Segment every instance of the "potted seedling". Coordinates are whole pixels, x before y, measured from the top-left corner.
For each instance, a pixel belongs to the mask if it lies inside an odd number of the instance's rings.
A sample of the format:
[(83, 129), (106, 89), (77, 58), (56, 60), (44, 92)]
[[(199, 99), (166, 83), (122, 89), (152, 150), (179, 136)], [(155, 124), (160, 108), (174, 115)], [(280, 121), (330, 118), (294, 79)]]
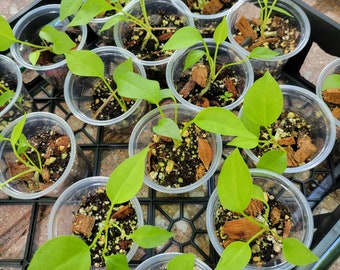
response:
[(33, 100), (26, 89), (22, 83), (22, 77), (20, 69), (14, 61), (8, 57), (0, 54), (0, 131), (2, 131), (8, 124), (22, 115), (26, 112), (27, 113), (32, 112), (35, 108)]
[(210, 106), (215, 106), (224, 107), (230, 110), (240, 105), (247, 90), (253, 84), (253, 71), (248, 58), (258, 58), (256, 57), (269, 58), (275, 56), (277, 53), (265, 48), (258, 48), (252, 52), (248, 57), (244, 57), (240, 50), (225, 41), (228, 34), (228, 30), (225, 17), (214, 31), (213, 39), (204, 39), (196, 27), (188, 26), (178, 30), (163, 47), (164, 50), (170, 49), (177, 50), (171, 57), (167, 66), (166, 77), (169, 87), (173, 90), (174, 94), (179, 101), (197, 110)]
[(330, 109), (334, 117), (335, 122), (337, 126), (340, 126), (340, 58), (334, 60), (325, 67), (320, 74), (316, 86), (316, 93), (327, 105)]
[(87, 33), (86, 26), (67, 28), (68, 18), (61, 22), (59, 19), (59, 11), (60, 5), (45, 5), (29, 12), (22, 17), (14, 26), (13, 30), (4, 17), (0, 17), (0, 25), (2, 30), (0, 34), (1, 38), (0, 45), (0, 50), (4, 51), (10, 48), (14, 59), (23, 66), (31, 70), (35, 70), (49, 83), (57, 89), (62, 89), (67, 70), (63, 54), (69, 50), (78, 49), (82, 49), (85, 44)]
[(207, 221), (208, 233), (214, 247), (221, 257), (215, 269), (290, 269), (297, 265), (303, 265), (311, 263), (319, 259), (308, 248), (311, 243), (313, 235), (313, 218), (310, 207), (304, 196), (290, 180), (280, 175), (267, 170), (255, 169), (249, 170), (237, 147), (225, 160), (218, 179), (217, 187), (210, 198), (207, 209)]
[(304, 12), (298, 5), (291, 1), (271, 0), (247, 0), (245, 1), (240, 1), (233, 6), (227, 16), (227, 22), (229, 26), (229, 32), (228, 36), (231, 43), (236, 46), (240, 47), (244, 53), (246, 55), (255, 48), (260, 46), (269, 48), (278, 52), (279, 55), (270, 59), (255, 58), (251, 60), (256, 78), (260, 77), (267, 71), (277, 78), (280, 75), (282, 68), (288, 59), (300, 52), (307, 42), (310, 35), (310, 26), (308, 18)]
[[(148, 148), (138, 154), (125, 160), (110, 174), (109, 178), (97, 177), (88, 178), (78, 182), (63, 193), (58, 199), (52, 210), (49, 222), (49, 237), (53, 237), (39, 247), (33, 257), (28, 269), (41, 269), (45, 268), (52, 269), (90, 269), (90, 267), (106, 267), (106, 269), (129, 269), (128, 262), (136, 251), (137, 245), (146, 248), (158, 246), (172, 237), (172, 233), (160, 228), (148, 225), (143, 225), (143, 218), (138, 200), (134, 197), (143, 184), (144, 166)], [(130, 253), (124, 251), (121, 245), (117, 251), (111, 240), (119, 234), (121, 242), (129, 240), (130, 244), (124, 244)], [(122, 219), (128, 216), (133, 216), (133, 212), (138, 212), (138, 222), (132, 220), (124, 225)], [(84, 232), (88, 236), (81, 238), (72, 232), (72, 226), (77, 233)], [(86, 200), (100, 194), (102, 199), (97, 199), (96, 203)], [(101, 223), (95, 220), (87, 222), (86, 220), (93, 219), (92, 214), (97, 214), (97, 218)], [(87, 202), (91, 203), (84, 207), (79, 205)], [(83, 223), (78, 220), (81, 215)], [(77, 213), (74, 220), (74, 213)], [(131, 200), (132, 204), (127, 203)], [(47, 256), (49, 260), (45, 260)]]
[[(129, 127), (132, 128), (134, 124), (138, 121), (147, 109), (147, 105), (145, 101), (141, 99), (124, 98), (117, 90), (114, 76), (119, 70), (121, 65), (128, 65), (129, 69), (138, 73), (145, 77), (145, 71), (143, 66), (139, 63), (132, 53), (124, 49), (111, 46), (104, 46), (91, 51), (83, 50), (66, 53), (66, 60), (69, 71), (65, 80), (64, 93), (66, 102), (73, 114), (81, 120), (86, 123), (97, 126), (104, 126), (113, 129), (121, 129)], [(90, 61), (91, 65), (87, 65)]]
[(85, 157), (76, 143), (73, 131), (65, 121), (59, 117), (53, 114), (45, 112), (34, 112), (23, 116), (14, 121), (3, 130), (0, 139), (1, 143), (0, 150), (1, 181), (0, 186), (6, 194), (15, 198), (28, 199), (36, 198), (44, 196), (55, 197), (59, 196), (65, 188), (69, 186), (76, 181), (86, 176), (89, 171)]

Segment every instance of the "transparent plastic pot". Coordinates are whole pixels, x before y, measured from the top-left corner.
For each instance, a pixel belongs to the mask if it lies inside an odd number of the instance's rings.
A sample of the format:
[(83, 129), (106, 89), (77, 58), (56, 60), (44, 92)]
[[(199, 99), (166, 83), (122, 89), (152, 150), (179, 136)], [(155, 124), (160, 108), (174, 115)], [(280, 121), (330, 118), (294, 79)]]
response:
[[(295, 113), (306, 120), (307, 124), (311, 125), (311, 137), (312, 143), (316, 146), (317, 150), (308, 162), (296, 167), (289, 167), (283, 172), (289, 174), (302, 172), (313, 168), (325, 160), (332, 150), (336, 139), (336, 128), (333, 117), (329, 109), (323, 101), (313, 93), (303, 88), (292, 85), (280, 85), (283, 95), (284, 102), (283, 103), (283, 111), (290, 111)], [(260, 160), (250, 149), (244, 149), (245, 152), (255, 164)], [(241, 110), (239, 115), (242, 115), (242, 108)]]
[[(167, 187), (157, 183), (151, 179), (149, 175), (145, 173), (144, 180), (145, 184), (157, 191), (170, 194), (176, 194), (189, 192), (197, 188), (207, 182), (213, 175), (220, 163), (222, 151), (222, 141), (220, 135), (212, 134), (208, 139), (212, 149), (212, 160), (209, 168), (202, 178), (198, 179), (195, 183), (185, 186), (176, 188), (174, 187)], [(146, 114), (135, 126), (130, 136), (128, 148), (129, 156), (135, 155), (147, 146), (152, 142), (152, 135), (154, 134), (152, 129), (158, 122), (161, 118), (158, 109), (154, 109)], [(197, 112), (190, 109), (181, 104), (178, 104), (178, 122), (185, 121), (193, 119)], [(162, 108), (165, 116), (174, 119), (174, 104), (163, 105)]]
[[(73, 34), (82, 37), (76, 49), (78, 50), (83, 49), (86, 45), (87, 31), (87, 27), (86, 25), (74, 27), (67, 27), (67, 26), (71, 19), (67, 18), (61, 22), (59, 20), (60, 4), (51, 4), (49, 5), (44, 5), (34, 9), (25, 14), (15, 25), (13, 29), (13, 33), (16, 39), (39, 45), (41, 41), (39, 34), (41, 28), (46, 25), (50, 25), (63, 32), (72, 30)], [(58, 60), (54, 64), (44, 65), (32, 65), (29, 59), (29, 55), (32, 51), (32, 47), (18, 43), (11, 44), (10, 50), (15, 60), (22, 66), (28, 69), (37, 71), (40, 76), (57, 90), (62, 90), (68, 69), (66, 65), (66, 61), (63, 56), (60, 56)]]
[[(289, 53), (276, 56), (269, 59), (262, 59), (254, 58), (250, 60), (254, 70), (255, 75), (255, 79), (262, 76), (267, 70), (275, 77), (279, 77), (283, 67), (289, 59), (300, 52), (304, 48), (308, 41), (310, 36), (311, 30), (310, 24), (307, 16), (303, 10), (295, 3), (289, 0), (279, 0), (275, 5), (287, 11), (294, 16), (289, 18), (292, 24), (297, 27), (299, 35), (297, 38), (297, 45), (295, 49)], [(238, 1), (229, 11), (227, 15), (228, 35), (228, 40), (234, 45), (242, 49), (244, 55), (249, 55), (249, 51), (248, 51), (242, 47), (235, 41), (234, 36), (237, 30), (235, 24), (240, 18), (241, 16), (245, 16), (248, 19), (259, 18), (260, 9), (259, 9), (257, 0), (247, 0), (243, 1)], [(269, 0), (267, 4), (271, 4), (274, 0)]]
[[(109, 177), (99, 176), (93, 176), (91, 177), (85, 178), (72, 185), (65, 190), (56, 201), (54, 204), (49, 217), (47, 231), (48, 239), (63, 235), (73, 235), (72, 228), (74, 219), (74, 215), (78, 210), (80, 206), (81, 201), (89, 194), (94, 193), (98, 188), (102, 188), (106, 186)], [(142, 209), (138, 200), (136, 197), (134, 197), (130, 200), (135, 210), (137, 217), (137, 226), (140, 227), (144, 225)], [(132, 259), (138, 248), (137, 244), (133, 243), (129, 251), (126, 255), (128, 262)], [(99, 269), (97, 268), (93, 267), (93, 269)]]
[[(340, 76), (340, 58), (337, 58), (331, 62), (323, 69), (318, 78), (316, 86), (316, 93), (319, 98), (323, 100), (322, 91), (324, 82), (327, 77), (332, 74), (339, 74)], [(334, 119), (336, 126), (340, 127), (340, 119), (337, 119), (335, 116)]]
[[(55, 131), (62, 135), (66, 135), (70, 140), (71, 148), (69, 161), (64, 171), (55, 183), (40, 191), (36, 192), (30, 191), (24, 181), (13, 180), (3, 187), (3, 191), (8, 195), (15, 198), (24, 199), (33, 199), (45, 196), (48, 197), (57, 197), (68, 187), (75, 182), (87, 176), (89, 171), (88, 163), (82, 151), (76, 142), (74, 134), (68, 123), (58, 116), (54, 114), (46, 112), (34, 112), (26, 115), (26, 122), (22, 133), (28, 138), (34, 136), (42, 131), (44, 132)], [(8, 170), (9, 164), (15, 163), (16, 159), (9, 142), (5, 141), (0, 143), (0, 182), (4, 182), (12, 176)], [(13, 128), (22, 118), (22, 116), (14, 121), (3, 130), (2, 135), (7, 138), (11, 136)]]
[[(72, 113), (79, 119), (85, 123), (95, 126), (104, 126), (113, 129), (123, 129), (129, 127), (133, 127), (136, 122), (144, 115), (147, 110), (147, 105), (145, 101), (140, 99), (135, 102), (130, 109), (123, 113), (118, 117), (106, 120), (99, 120), (94, 118), (94, 113), (91, 108), (91, 103), (93, 103), (93, 88), (101, 82), (101, 79), (97, 77), (89, 77), (74, 75), (69, 71), (65, 79), (64, 90), (65, 100)], [(97, 54), (98, 54), (104, 63), (105, 69), (105, 75), (107, 78), (111, 78), (115, 68), (121, 63), (130, 58), (132, 59), (134, 68), (137, 73), (144, 77), (146, 77), (145, 71), (143, 65), (140, 64), (138, 59), (130, 52), (122, 48), (111, 46), (104, 46), (92, 50)]]
[[(193, 50), (205, 50), (202, 43), (198, 43), (185, 50), (178, 50), (171, 56), (166, 69), (166, 78), (169, 88), (173, 91), (174, 95), (178, 101), (188, 107), (197, 111), (202, 110), (203, 108), (192, 103), (179, 94), (180, 90), (176, 83), (183, 74), (190, 76), (191, 68), (185, 71), (183, 71), (185, 60), (189, 52)], [(238, 96), (234, 102), (224, 107), (229, 110), (232, 110), (241, 104), (248, 88), (254, 83), (254, 77), (253, 70), (249, 60), (247, 60), (241, 64), (231, 66), (230, 69), (234, 71), (239, 77), (243, 78), (244, 82), (237, 90), (238, 92)], [(217, 60), (217, 64), (220, 65), (241, 61), (244, 57), (240, 49), (227, 42), (223, 42), (219, 47)], [(213, 56), (215, 51), (215, 43), (213, 39), (205, 39), (211, 55)]]
[[(289, 237), (293, 237), (298, 239), (308, 247), (310, 247), (313, 237), (314, 226), (312, 213), (309, 205), (303, 194), (288, 178), (270, 171), (258, 169), (250, 169), (251, 174), (254, 183), (260, 186), (262, 190), (268, 192), (287, 207), (291, 213), (293, 220), (293, 224), (290, 232)], [(221, 206), (218, 196), (217, 189), (215, 189), (209, 199), (206, 214), (206, 222), (209, 238), (214, 248), (220, 256), (224, 249), (219, 240), (216, 234), (215, 219), (217, 209)], [(272, 270), (276, 269), (285, 270), (295, 267), (279, 255), (262, 267), (249, 264), (243, 269), (263, 269)]]
[[(134, 269), (137, 270), (159, 270), (168, 269), (166, 268), (170, 260), (182, 254), (183, 253), (175, 252), (170, 252), (166, 253), (158, 254), (146, 260), (139, 265)], [(211, 268), (206, 264), (196, 257), (195, 258), (194, 265), (194, 269), (197, 270), (211, 270)]]
[[(0, 107), (0, 132), (10, 123), (14, 120), (21, 116), (25, 113), (29, 113), (35, 111), (36, 107), (31, 97), (23, 84), (21, 71), (16, 63), (10, 58), (4, 55), (0, 55), (0, 84), (5, 85), (7, 89), (13, 91), (13, 95), (9, 101), (4, 104)], [(0, 95), (5, 91), (0, 85)]]

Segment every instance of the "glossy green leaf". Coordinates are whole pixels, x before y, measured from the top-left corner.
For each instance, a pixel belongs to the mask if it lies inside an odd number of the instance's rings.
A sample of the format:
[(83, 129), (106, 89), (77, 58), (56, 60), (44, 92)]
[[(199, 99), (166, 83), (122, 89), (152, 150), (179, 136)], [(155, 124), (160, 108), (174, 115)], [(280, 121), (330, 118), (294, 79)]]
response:
[(19, 140), (22, 134), (23, 129), (26, 121), (26, 114), (24, 114), (20, 120), (16, 123), (12, 131), (10, 138), (11, 144), (13, 149), (15, 149), (16, 148), (16, 144)]
[(279, 55), (279, 53), (268, 48), (259, 46), (259, 47), (254, 48), (250, 53), (248, 57), (251, 59), (252, 58), (265, 59), (269, 59), (271, 58)]
[(252, 178), (248, 168), (237, 147), (226, 159), (223, 165), (218, 179), (217, 188), (219, 199), (223, 207), (232, 211), (238, 212), (242, 212), (246, 208), (250, 202), (252, 194), (253, 186), (252, 182)]
[(61, 0), (60, 7), (60, 20), (62, 21), (68, 17), (74, 14), (78, 11), (81, 6), (83, 2), (83, 0)]
[(258, 141), (256, 137), (245, 137), (239, 136), (232, 139), (232, 140), (227, 143), (227, 145), (238, 147), (246, 149), (251, 149), (257, 146), (258, 145)]
[(113, 255), (105, 257), (105, 260), (106, 270), (130, 270), (127, 259), (125, 254), (113, 254)]
[(117, 89), (120, 96), (136, 99), (143, 99), (153, 104), (158, 104), (162, 98), (160, 92), (160, 86), (158, 81), (145, 78), (138, 74), (133, 72), (127, 72), (116, 77), (115, 81), (117, 85)]
[(184, 71), (196, 63), (205, 55), (205, 51), (201, 50), (191, 50), (188, 54), (185, 60), (185, 62), (183, 70)]
[(192, 26), (187, 26), (177, 30), (171, 37), (163, 47), (163, 50), (173, 50), (184, 49), (189, 47), (199, 42), (200, 42), (204, 41), (199, 31), (196, 27)]
[(141, 227), (140, 227), (131, 234), (129, 236), (137, 245), (143, 248), (153, 248), (158, 246), (164, 243), (170, 239), (173, 235), (173, 233), (161, 228), (149, 225), (145, 225)]
[(180, 131), (176, 123), (172, 119), (168, 118), (163, 118), (158, 121), (157, 125), (154, 126), (153, 129), (154, 132), (159, 135), (169, 137), (176, 140), (181, 141), (182, 139), (181, 134), (180, 136)]
[(37, 62), (40, 56), (40, 51), (38, 50), (34, 50), (36, 51), (32, 51), (29, 55), (29, 60), (32, 65), (36, 65)]
[(91, 260), (89, 248), (80, 238), (73, 236), (59, 236), (49, 240), (40, 246), (34, 255), (32, 260), (29, 265), (28, 270), (47, 270), (45, 269), (54, 270), (79, 270), (90, 269), (91, 264)]
[(267, 126), (273, 123), (280, 115), (282, 111), (283, 107), (283, 95), (280, 87), (276, 80), (275, 80), (268, 71), (262, 77), (255, 81), (253, 85), (249, 88), (245, 96), (243, 106), (243, 114), (251, 121), (259, 125), (263, 126)]
[(174, 96), (172, 90), (168, 88), (164, 89), (163, 88), (160, 92), (161, 100), (169, 98), (174, 99)]
[(0, 30), (1, 28), (0, 35), (0, 51), (4, 51), (8, 49), (13, 43), (17, 41), (17, 40), (14, 35), (11, 27), (6, 19), (2, 16), (0, 16)]
[(340, 74), (329, 74), (325, 79), (322, 86), (322, 90), (328, 89), (331, 88), (340, 88)]
[(254, 199), (264, 202), (266, 205), (267, 203), (265, 199), (264, 194), (264, 193), (261, 187), (255, 184), (253, 184), (252, 195), (252, 199)]
[(0, 94), (0, 106), (4, 106), (5, 104), (9, 103), (12, 98), (13, 98), (15, 93), (13, 91), (9, 90), (10, 91), (3, 90), (1, 88), (0, 86), (0, 90), (2, 90), (1, 96)]
[(223, 16), (223, 18), (221, 22), (217, 25), (213, 34), (213, 38), (216, 44), (219, 45), (223, 42), (227, 40), (226, 39), (228, 35), (228, 28), (226, 20), (226, 16)]
[(273, 171), (279, 174), (283, 173), (287, 167), (287, 156), (285, 151), (277, 150), (271, 150), (269, 151), (264, 153), (257, 164), (257, 168), (265, 169)]
[(109, 177), (106, 189), (106, 193), (112, 204), (116, 204), (123, 203), (130, 200), (140, 189), (144, 181), (144, 177), (145, 161), (149, 148), (147, 147), (141, 151), (133, 156), (126, 159), (113, 170)]
[(25, 152), (30, 146), (30, 145), (25, 135), (24, 134), (20, 134), (19, 141), (18, 139), (17, 146), (17, 151), (19, 155)]
[(282, 240), (283, 246), (282, 251), (285, 259), (292, 264), (297, 265), (304, 265), (309, 264), (318, 260), (319, 258), (299, 240), (295, 238), (287, 238)]
[(234, 242), (233, 242), (227, 246), (221, 255), (221, 257), (215, 269), (216, 270), (223, 270), (230, 269), (237, 270), (242, 269), (248, 264), (251, 257), (251, 250), (248, 244), (244, 242), (238, 241)]
[(133, 72), (133, 66), (132, 59), (130, 58), (125, 61), (121, 63), (114, 69), (113, 73), (113, 77), (114, 81), (116, 81), (118, 77), (127, 72)]
[(95, 53), (91, 51), (85, 50), (72, 50), (65, 54), (66, 58), (66, 62), (69, 69), (73, 74), (81, 76), (92, 76), (101, 78), (105, 78), (104, 73), (104, 64), (99, 56)]
[(100, 31), (104, 31), (109, 29), (116, 25), (117, 24), (121, 22), (128, 21), (128, 18), (125, 16), (120, 14), (116, 14), (118, 15), (115, 15), (108, 20), (103, 26), (100, 30)]
[(47, 25), (43, 27), (39, 33), (39, 35), (42, 39), (52, 43), (53, 44), (53, 48), (52, 49), (55, 54), (63, 54), (70, 50), (76, 46), (76, 43), (72, 41), (70, 37), (64, 32), (60, 32), (55, 28), (49, 25)]
[(183, 253), (183, 254), (176, 256), (169, 261), (167, 268), (167, 270), (193, 270), (195, 265), (195, 258), (194, 254), (190, 253)]
[(255, 138), (259, 138), (260, 134), (260, 125), (253, 122), (249, 120), (247, 116), (245, 114), (241, 114), (241, 116), (239, 117), (244, 125), (247, 129), (249, 131), (257, 137)]

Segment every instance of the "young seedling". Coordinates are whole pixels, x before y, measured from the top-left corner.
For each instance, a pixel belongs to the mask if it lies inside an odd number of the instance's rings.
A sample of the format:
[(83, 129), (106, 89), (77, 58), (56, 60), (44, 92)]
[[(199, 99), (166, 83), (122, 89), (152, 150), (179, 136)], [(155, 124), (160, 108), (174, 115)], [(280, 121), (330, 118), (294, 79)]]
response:
[(19, 43), (31, 47), (33, 49), (29, 56), (29, 59), (32, 65), (36, 65), (41, 53), (45, 51), (49, 51), (57, 55), (62, 54), (74, 48), (77, 44), (64, 32), (59, 31), (51, 25), (47, 25), (43, 26), (39, 33), (42, 43), (42, 45), (33, 44), (29, 42), (18, 40), (14, 35), (11, 27), (7, 21), (3, 16), (0, 16), (0, 28), (2, 29), (0, 33), (0, 51), (4, 51), (8, 50), (13, 43)]
[(171, 50), (186, 49), (198, 43), (202, 44), (205, 50), (190, 50), (185, 60), (183, 72), (198, 62), (204, 57), (208, 63), (209, 67), (209, 75), (207, 79), (206, 85), (202, 90), (199, 95), (202, 96), (209, 90), (211, 83), (215, 81), (223, 70), (232, 66), (241, 64), (248, 59), (255, 58), (270, 58), (279, 54), (265, 47), (259, 47), (254, 50), (246, 57), (236, 62), (228, 63), (221, 65), (218, 69), (217, 60), (219, 46), (226, 41), (228, 33), (226, 18), (224, 17), (215, 30), (213, 36), (216, 46), (212, 56), (206, 42), (197, 28), (190, 26), (184, 27), (176, 31), (166, 44), (163, 46), (163, 50)]
[[(43, 169), (42, 167), (41, 156), (38, 150), (33, 146), (29, 143), (26, 137), (22, 132), (26, 121), (26, 115), (24, 115), (20, 121), (15, 125), (11, 134), (10, 138), (7, 138), (0, 134), (0, 143), (5, 141), (9, 142), (12, 148), (14, 154), (18, 161), (25, 165), (27, 169), (11, 177), (5, 181), (0, 184), (0, 190), (6, 185), (12, 181), (33, 172), (34, 176), (36, 182), (39, 182), (39, 177), (42, 173)], [(38, 165), (31, 159), (27, 153), (33, 152), (37, 154), (36, 155), (38, 160)]]
[[(108, 236), (111, 216), (114, 206), (130, 200), (140, 189), (144, 180), (144, 175), (145, 161), (148, 150), (146, 147), (144, 150), (133, 156), (123, 161), (110, 175), (106, 187), (106, 192), (110, 202), (109, 210), (106, 215), (106, 219), (97, 234), (92, 243), (88, 245), (75, 235), (63, 236), (58, 236), (49, 240), (39, 247), (33, 257), (28, 269), (32, 270), (43, 269), (58, 270), (81, 269), (90, 269), (91, 263), (90, 250), (99, 240), (103, 240), (101, 236), (104, 232), (104, 242), (107, 243)], [(120, 230), (125, 236), (131, 239), (138, 245), (144, 248), (153, 248), (163, 243), (173, 236), (173, 234), (163, 229), (149, 225), (145, 225), (138, 228), (132, 233), (127, 235), (121, 228)], [(117, 269), (128, 270), (130, 269), (125, 255), (119, 254), (111, 254), (107, 249), (106, 243), (101, 254), (105, 258), (106, 269), (111, 270)]]
[[(284, 238), (277, 233), (277, 231), (269, 227), (269, 215), (270, 207), (265, 198), (264, 193), (261, 187), (253, 184), (252, 178), (249, 170), (237, 147), (227, 158), (224, 163), (217, 183), (218, 196), (221, 204), (224, 208), (239, 214), (247, 220), (256, 225), (260, 230), (246, 241), (235, 241), (231, 243), (225, 248), (217, 265), (216, 269), (242, 269), (248, 264), (251, 257), (251, 250), (250, 246), (251, 242), (264, 233), (269, 232), (282, 242), (282, 253), (285, 259), (290, 263), (296, 265), (303, 265), (311, 263), (319, 258), (299, 240), (291, 237)], [(263, 221), (259, 221), (245, 212), (252, 198), (260, 201), (264, 204), (266, 209), (263, 215)]]

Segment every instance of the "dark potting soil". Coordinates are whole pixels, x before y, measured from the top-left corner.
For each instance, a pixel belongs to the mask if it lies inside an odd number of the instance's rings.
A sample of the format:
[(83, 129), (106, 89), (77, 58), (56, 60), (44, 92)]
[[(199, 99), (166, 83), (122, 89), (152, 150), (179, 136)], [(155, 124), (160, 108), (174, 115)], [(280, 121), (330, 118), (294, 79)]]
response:
[[(191, 125), (183, 135), (183, 141), (179, 147), (175, 147), (171, 139), (167, 137), (163, 137), (156, 135), (153, 136), (153, 142), (149, 145), (150, 149), (148, 157), (148, 169), (150, 178), (157, 183), (163, 186), (174, 188), (187, 186), (199, 180), (206, 172), (209, 168), (212, 157), (212, 149), (208, 141), (210, 134), (200, 129), (196, 125)], [(180, 124), (180, 128), (184, 127)]]
[[(244, 218), (239, 214), (231, 211), (220, 206), (216, 212), (215, 221), (216, 233), (219, 240), (224, 247), (227, 247), (232, 241), (248, 241), (259, 229), (252, 227), (253, 222), (244, 223)], [(268, 263), (272, 265), (280, 263), (282, 260), (281, 252), (282, 248), (282, 241), (278, 239), (270, 231), (266, 231), (261, 235), (250, 243), (251, 250), (252, 252), (249, 264), (259, 267), (264, 264)], [(268, 204), (270, 209), (268, 217), (268, 224), (269, 228), (275, 230), (278, 235), (283, 238), (288, 237), (292, 226), (292, 216), (288, 208), (282, 203), (278, 201), (272, 195), (268, 194)], [(250, 216), (259, 222), (263, 221), (266, 210), (266, 206), (261, 202), (253, 199), (245, 212)]]
[[(81, 238), (85, 241), (87, 245), (91, 245), (104, 222), (111, 203), (106, 195), (105, 188), (99, 188), (91, 194), (85, 195), (80, 204), (80, 208), (75, 214), (75, 218), (73, 228), (73, 232), (80, 235)], [(126, 202), (115, 206), (110, 219), (110, 224), (114, 223), (124, 231), (126, 235), (131, 234), (137, 227), (137, 216), (135, 210), (130, 202)], [(111, 225), (110, 225), (108, 230), (107, 249), (107, 256), (114, 254), (127, 254), (131, 248), (133, 243), (132, 240), (121, 234), (120, 230)], [(99, 267), (105, 267), (105, 261), (102, 255), (103, 249), (105, 244), (104, 231), (94, 246), (91, 250), (91, 256), (92, 266)], [(86, 225), (87, 229), (81, 229), (84, 225), (80, 220), (87, 224)], [(91, 220), (87, 222), (84, 222), (84, 220)], [(85, 215), (88, 218), (84, 218)]]

